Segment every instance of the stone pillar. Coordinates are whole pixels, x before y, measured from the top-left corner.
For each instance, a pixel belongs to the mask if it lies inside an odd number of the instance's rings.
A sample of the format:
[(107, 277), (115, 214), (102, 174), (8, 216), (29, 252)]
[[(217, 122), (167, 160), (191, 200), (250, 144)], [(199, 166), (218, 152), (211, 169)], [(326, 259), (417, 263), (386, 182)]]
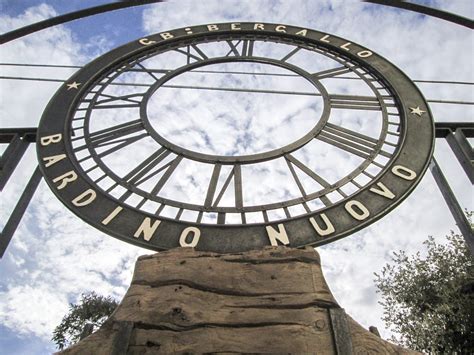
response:
[(385, 341), (363, 328), (345, 314), (332, 295), (322, 275), (319, 255), (313, 248), (295, 249), (280, 247), (270, 247), (266, 249), (235, 254), (220, 254), (196, 251), (190, 248), (180, 248), (147, 256), (143, 256), (138, 259), (131, 285), (120, 305), (101, 329), (60, 354), (159, 354), (182, 353), (284, 353), (351, 354), (416, 354)]

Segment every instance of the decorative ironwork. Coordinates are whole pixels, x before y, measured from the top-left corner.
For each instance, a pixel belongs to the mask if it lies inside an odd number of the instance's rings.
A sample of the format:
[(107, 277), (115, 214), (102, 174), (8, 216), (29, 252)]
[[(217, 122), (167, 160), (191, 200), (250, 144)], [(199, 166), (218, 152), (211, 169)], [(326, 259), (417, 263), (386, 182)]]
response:
[(390, 6), (398, 8), (412, 11), (426, 15), (431, 16), (438, 18), (460, 25), (467, 27), (474, 30), (474, 23), (471, 19), (467, 18), (448, 12), (438, 9), (402, 0), (363, 0), (363, 1), (380, 5)]
[(470, 223), (461, 207), (460, 206), (452, 190), (449, 185), (436, 160), (433, 158), (430, 165), (430, 169), (433, 176), (438, 186), (457, 225), (462, 234), (467, 245), (470, 250), (472, 255), (474, 255), (474, 233)]
[[(117, 238), (152, 249), (159, 250), (180, 246), (193, 246), (198, 249), (225, 252), (245, 250), (280, 243), (296, 247), (304, 245), (319, 245), (336, 240), (368, 225), (395, 207), (415, 186), (425, 171), (433, 149), (434, 129), (428, 106), (414, 84), (394, 66), (368, 49), (329, 34), (285, 25), (250, 23), (232, 24), (228, 23), (184, 28), (150, 36), (119, 48), (99, 58), (79, 71), (59, 90), (46, 109), (40, 125), (38, 150), (40, 166), (48, 184), (64, 204), (89, 223)], [(314, 118), (313, 128), (294, 142), (253, 154), (233, 156), (203, 153), (171, 142), (150, 121), (148, 104), (157, 90), (179, 75), (208, 65), (232, 62), (247, 62), (264, 64), (287, 69), (310, 82), (321, 103), (320, 114)], [(246, 200), (245, 189), (249, 166), (278, 161), (286, 163), (299, 195), (270, 203)], [(297, 153), (315, 141), (322, 142), (360, 162), (347, 176), (329, 182), (318, 169), (302, 159)], [(203, 193), (199, 204), (177, 199), (162, 194), (169, 180), (186, 162), (208, 167), (209, 175), (205, 186), (198, 187)], [(332, 114), (340, 110), (347, 112), (376, 112), (379, 129), (375, 135), (362, 134), (340, 122), (331, 122)], [(365, 96), (333, 93), (325, 87), (323, 80), (345, 74), (358, 78), (372, 94)], [(298, 51), (331, 60), (334, 66), (315, 72), (296, 65), (289, 60)], [(122, 83), (132, 75), (149, 78), (147, 89), (124, 86), (119, 94), (110, 89), (114, 83)], [(171, 53), (179, 53), (184, 62), (171, 68), (153, 68), (152, 64), (156, 59)], [(286, 46), (287, 52), (281, 57), (266, 56), (258, 49), (271, 43)], [(135, 145), (142, 147), (147, 139), (150, 152), (138, 162), (124, 152)], [(120, 174), (110, 163), (111, 156), (133, 165), (127, 174)], [(169, 207), (176, 209), (175, 217), (163, 216), (162, 211)], [(302, 181), (302, 175), (314, 183), (310, 191)], [(232, 204), (222, 204), (224, 195), (231, 193)], [(106, 110), (118, 119), (107, 122), (104, 117)], [(228, 215), (240, 215), (238, 222), (229, 223)], [(256, 212), (261, 219), (252, 223), (248, 217)], [(194, 213), (192, 219), (184, 220), (183, 214)], [(127, 117), (126, 111), (135, 110), (134, 116)], [(146, 207), (151, 203), (156, 207), (152, 212)], [(211, 215), (210, 219), (203, 221), (204, 214)], [(294, 212), (294, 207), (299, 207), (303, 212)]]
[(438, 138), (445, 138), (467, 176), (471, 182), (471, 184), (474, 184), (474, 151), (467, 139), (467, 137), (474, 137), (474, 130), (471, 124), (457, 122), (455, 123), (446, 123), (437, 125), (436, 136)]
[[(472, 184), (474, 184), (474, 151), (467, 138), (474, 138), (474, 123), (468, 123), (456, 122), (450, 123), (446, 123), (440, 123), (436, 124), (436, 138), (444, 138), (448, 143), (452, 151)], [(474, 255), (474, 233), (470, 223), (455, 196), (450, 186), (437, 162), (433, 157), (430, 167), (431, 172), (445, 200), (450, 211), (470, 250), (472, 255)]]
[[(474, 256), (474, 239), (469, 221), (465, 217), (464, 213), (458, 202), (438, 164), (431, 163), (430, 169), (455, 220), (461, 232), (465, 237), (467, 243)], [(474, 123), (470, 122), (435, 122), (435, 137), (438, 139), (445, 139), (450, 132), (454, 132), (460, 130), (466, 138), (474, 138)], [(6, 223), (12, 227), (5, 227), (0, 235), (0, 257), (2, 257), (25, 211), (26, 205), (18, 203), (17, 206), (24, 206), (25, 208), (16, 208)], [(17, 134), (24, 136), (29, 143), (36, 142), (36, 128), (11, 128), (9, 129), (0, 129), (0, 143), (8, 143)], [(27, 197), (31, 199), (32, 195), (36, 190), (37, 184), (31, 189), (25, 187), (24, 191), (28, 191)], [(5, 160), (8, 156), (6, 151), (1, 157)], [(474, 164), (471, 162), (471, 168)]]

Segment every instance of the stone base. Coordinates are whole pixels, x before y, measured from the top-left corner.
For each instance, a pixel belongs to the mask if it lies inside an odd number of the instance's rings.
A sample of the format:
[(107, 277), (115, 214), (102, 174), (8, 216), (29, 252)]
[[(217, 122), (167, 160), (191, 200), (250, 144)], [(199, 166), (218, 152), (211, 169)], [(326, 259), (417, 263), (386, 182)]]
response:
[(333, 297), (322, 275), (319, 255), (312, 248), (296, 249), (281, 247), (270, 247), (262, 250), (233, 254), (218, 254), (198, 251), (188, 248), (180, 248), (147, 256), (143, 256), (138, 259), (131, 285), (120, 305), (102, 328), (59, 354), (160, 354), (183, 353), (295, 353), (340, 354), (418, 354), (388, 343), (363, 328), (345, 314)]

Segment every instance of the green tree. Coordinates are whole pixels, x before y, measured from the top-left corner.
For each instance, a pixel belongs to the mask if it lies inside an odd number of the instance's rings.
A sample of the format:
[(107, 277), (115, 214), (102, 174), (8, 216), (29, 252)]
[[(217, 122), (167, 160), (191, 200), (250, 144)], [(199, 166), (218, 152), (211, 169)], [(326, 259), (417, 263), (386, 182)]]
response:
[[(381, 305), (384, 309), (383, 320), (388, 328), (398, 334), (398, 338), (392, 337), (392, 341), (412, 349), (432, 354), (474, 354), (474, 260), (462, 236), (451, 231), (450, 235), (446, 236), (448, 243), (438, 244), (431, 236), (423, 243), (427, 249), (427, 255), (423, 258), (419, 252), (409, 257), (403, 250), (395, 254), (392, 258), (393, 264), (386, 264), (381, 271), (380, 275), (375, 273), (375, 284), (382, 297)], [(473, 213), (467, 214), (470, 221)]]
[(90, 292), (81, 295), (80, 303), (76, 304), (69, 303), (69, 311), (63, 318), (60, 324), (54, 330), (52, 339), (60, 350), (61, 350), (79, 341), (82, 332), (86, 324), (91, 324), (95, 328), (100, 327), (115, 309), (118, 304), (115, 300), (110, 297), (105, 297), (98, 295), (94, 292)]

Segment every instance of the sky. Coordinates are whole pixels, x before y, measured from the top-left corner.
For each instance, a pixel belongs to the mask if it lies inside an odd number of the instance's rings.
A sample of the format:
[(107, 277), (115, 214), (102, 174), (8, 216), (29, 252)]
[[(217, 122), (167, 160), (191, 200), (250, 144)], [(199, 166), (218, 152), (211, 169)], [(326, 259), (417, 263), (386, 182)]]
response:
[[(272, 22), (310, 28), (339, 36), (360, 44), (383, 56), (402, 70), (412, 79), (433, 80), (474, 81), (473, 61), (474, 45), (472, 31), (460, 26), (411, 12), (351, 1), (334, 0), (302, 1), (226, 1), (205, 2), (173, 1), (103, 14), (39, 32), (4, 45), (0, 49), (0, 63), (9, 63), (83, 65), (98, 56), (120, 45), (149, 34), (192, 25), (225, 22)], [(77, 218), (62, 205), (43, 182), (36, 193), (0, 264), (0, 348), (4, 354), (47, 354), (55, 350), (50, 340), (53, 330), (67, 311), (69, 302), (76, 302), (83, 292), (94, 291), (120, 300), (128, 288), (136, 258), (150, 252), (105, 235)], [(440, 242), (456, 226), (429, 171), (413, 193), (399, 206), (382, 219), (351, 236), (317, 249), (322, 258), (323, 272), (334, 295), (345, 311), (365, 327), (376, 326), (385, 338), (391, 336), (381, 320), (382, 311), (373, 281), (373, 272), (379, 272), (394, 251), (423, 252), (422, 242), (431, 234)], [(275, 95), (265, 95), (265, 101), (252, 99), (249, 95), (159, 89), (156, 93), (177, 100), (175, 105), (159, 105), (159, 98), (149, 113), (152, 122), (159, 122), (161, 116), (174, 117), (194, 107), (203, 119), (198, 119), (192, 114), (184, 115), (186, 130), (178, 130), (172, 125), (157, 125), (160, 132), (174, 142), (205, 153), (246, 154), (272, 148), (303, 134), (309, 128), (303, 108), (318, 111), (318, 97), (300, 97), (292, 99)], [(2, 127), (37, 127), (44, 108), (61, 83), (1, 80), (0, 114)], [(0, 0), (0, 29), (2, 33), (51, 17), (90, 6), (104, 4), (108, 1), (68, 1)], [(437, 140), (435, 154), (462, 206), (470, 210), (474, 208), (472, 188), (444, 141)], [(1, 194), (0, 229), (4, 225), (20, 193), (36, 165), (34, 146), (30, 148)], [(472, 86), (428, 84), (417, 85), (427, 99), (474, 101)], [(0, 75), (66, 79), (74, 73), (74, 69), (0, 66)], [(473, 118), (473, 106), (430, 104), (435, 121), (465, 121)], [(206, 85), (251, 85), (250, 79), (235, 75), (224, 78), (190, 73), (188, 77), (176, 78), (176, 83), (198, 83)], [(422, 3), (473, 18), (474, 6), (469, 0), (450, 1), (426, 1)], [(250, 144), (237, 144), (242, 127), (236, 127), (233, 116), (246, 117), (250, 112), (256, 119), (248, 122), (256, 136), (242, 140)], [(258, 82), (259, 87), (281, 89), (293, 88), (305, 90), (307, 83), (265, 78)], [(259, 190), (249, 190), (246, 195), (279, 199), (284, 186), (269, 193), (270, 182), (260, 184)], [(348, 160), (339, 160), (333, 150), (334, 164), (325, 168), (330, 176), (344, 173), (341, 165), (353, 164)], [(189, 197), (189, 193), (178, 188), (187, 185), (181, 181), (174, 181), (167, 193), (182, 199)], [(267, 70), (272, 69), (244, 65), (226, 69)], [(293, 136), (284, 134), (289, 130), (278, 131), (271, 128), (288, 124)], [(209, 141), (202, 142), (199, 132), (207, 129)], [(370, 126), (361, 124), (360, 129), (370, 136)], [(219, 140), (223, 131), (235, 140)], [(201, 170), (188, 167), (189, 175)], [(246, 101), (245, 111), (237, 105)], [(228, 117), (226, 120), (213, 121), (216, 117)]]

